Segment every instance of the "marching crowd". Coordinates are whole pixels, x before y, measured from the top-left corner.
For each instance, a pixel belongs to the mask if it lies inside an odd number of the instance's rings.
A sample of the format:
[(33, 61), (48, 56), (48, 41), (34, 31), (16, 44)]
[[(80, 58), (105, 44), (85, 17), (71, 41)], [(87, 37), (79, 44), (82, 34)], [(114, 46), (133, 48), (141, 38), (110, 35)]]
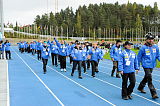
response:
[(70, 42), (70, 44), (69, 44), (63, 40), (60, 41), (60, 42), (55, 38), (54, 37), (54, 41), (43, 41), (45, 42), (40, 41), (36, 42), (36, 41), (31, 42), (30, 44), (26, 42), (18, 42), (19, 50), (21, 53), (26, 52), (30, 53), (31, 52), (33, 56), (37, 51), (37, 56), (38, 60), (41, 60), (42, 58), (43, 64), (44, 75), (47, 71), (46, 66), (48, 62), (49, 57), (51, 56), (52, 61), (52, 65), (57, 67), (58, 66), (58, 62), (60, 62), (60, 70), (66, 72), (66, 58), (69, 57), (70, 59), (70, 64), (74, 63), (73, 64), (73, 66), (71, 76), (73, 76), (77, 66), (78, 66), (78, 68), (79, 78), (82, 79), (81, 71), (81, 67), (83, 67), (84, 71), (85, 74), (86, 72), (86, 70), (90, 68), (90, 63), (92, 67), (92, 76), (95, 77), (95, 72), (98, 72), (98, 64), (101, 59), (103, 59), (105, 52), (104, 50), (100, 49), (99, 45), (97, 43), (93, 43), (91, 44), (88, 42), (83, 42), (85, 43), (80, 42), (77, 40), (74, 42)]
[[(122, 47), (122, 41), (118, 39), (114, 45), (108, 44), (109, 45), (100, 44), (96, 42), (91, 43), (87, 42), (80, 42), (77, 40), (73, 42), (68, 43), (63, 40), (58, 41), (55, 37), (53, 41), (46, 41), (42, 42), (41, 40), (37, 42), (37, 41), (30, 42), (30, 43), (23, 41), (18, 42), (18, 47), (20, 52), (23, 53), (25, 52), (30, 53), (33, 55), (37, 54), (37, 58), (38, 60), (42, 60), (43, 64), (43, 71), (45, 75), (47, 71), (47, 67), (48, 60), (51, 56), (52, 64), (53, 66), (58, 67), (58, 63), (60, 63), (60, 71), (62, 72), (66, 72), (66, 60), (69, 56), (70, 64), (72, 67), (71, 76), (74, 76), (74, 73), (77, 68), (78, 70), (78, 78), (82, 79), (81, 69), (82, 71), (82, 68), (84, 73), (87, 73), (87, 70), (91, 68), (92, 72), (91, 76), (94, 77), (99, 72), (98, 67), (99, 63), (103, 58), (103, 57), (106, 52), (105, 48), (107, 47), (109, 50), (111, 59), (113, 62), (113, 68), (111, 72), (111, 76), (113, 77), (116, 70), (116, 75), (117, 79), (122, 77), (122, 91), (121, 95), (124, 100), (132, 99), (131, 95), (135, 86), (136, 80), (135, 74), (140, 70), (141, 63), (145, 73), (143, 80), (140, 83), (138, 87), (138, 91), (142, 93), (146, 93), (145, 89), (144, 88), (147, 82), (148, 83), (148, 87), (150, 90), (151, 95), (153, 99), (159, 98), (158, 97), (158, 96), (155, 88), (152, 82), (152, 72), (153, 70), (156, 66), (156, 61), (159, 60), (160, 62), (160, 52), (158, 47), (154, 42), (154, 35), (150, 34), (149, 34), (144, 37), (146, 37), (146, 41), (144, 45), (141, 44), (141, 46), (139, 49), (138, 55), (133, 51), (132, 50), (132, 45), (134, 44), (129, 41), (124, 42)], [(11, 59), (10, 46), (12, 45), (6, 39), (6, 42), (1, 41), (0, 44), (0, 59), (5, 57), (4, 56), (4, 52), (2, 51), (5, 51), (6, 55), (6, 59)], [(128, 79), (130, 83), (128, 86)], [(105, 47), (103, 49), (103, 46), (107, 46)]]

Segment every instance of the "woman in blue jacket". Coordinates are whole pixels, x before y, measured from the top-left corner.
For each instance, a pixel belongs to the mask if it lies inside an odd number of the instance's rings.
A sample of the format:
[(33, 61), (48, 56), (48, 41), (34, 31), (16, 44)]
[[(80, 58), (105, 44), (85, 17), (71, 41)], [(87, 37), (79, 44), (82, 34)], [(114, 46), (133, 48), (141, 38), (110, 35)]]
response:
[(44, 45), (40, 48), (41, 52), (42, 59), (43, 65), (44, 74), (46, 74), (47, 70), (46, 71), (46, 66), (48, 62), (48, 59), (50, 55), (50, 49), (47, 44), (47, 42), (44, 42)]
[(113, 68), (111, 74), (112, 78), (114, 75), (114, 73), (117, 68), (116, 74), (116, 78), (120, 78), (118, 68), (118, 63), (120, 54), (122, 51), (121, 45), (122, 41), (121, 40), (117, 40), (115, 45), (113, 45), (110, 51), (110, 55), (111, 59), (113, 62)]
[(60, 65), (61, 73), (62, 71), (66, 72), (66, 57), (69, 56), (69, 52), (68, 47), (65, 43), (66, 42), (62, 40), (60, 44), (56, 38), (54, 38), (54, 39), (56, 43), (59, 48), (59, 53)]
[(93, 43), (93, 47), (89, 50), (89, 54), (88, 59), (89, 57), (91, 62), (92, 68), (92, 76), (95, 77), (95, 72), (98, 72), (98, 64), (100, 59), (102, 59), (103, 55), (102, 50), (101, 49), (97, 47), (97, 43)]
[(27, 49), (29, 45), (28, 42), (25, 42), (25, 52), (28, 52), (28, 49)]
[(41, 60), (42, 55), (41, 57), (42, 52), (41, 54), (41, 50), (43, 43), (42, 45), (42, 41), (38, 41), (36, 45), (37, 52), (37, 56), (38, 60)]
[(6, 40), (6, 42), (4, 44), (5, 51), (6, 55), (6, 59), (11, 59), (11, 54), (10, 50), (11, 42), (10, 44), (8, 40)]
[(3, 41), (0, 41), (0, 59), (4, 59), (4, 46)]
[(144, 90), (144, 88), (146, 84), (147, 82), (148, 84), (148, 88), (149, 88), (153, 99), (159, 98), (158, 97), (158, 96), (156, 92), (156, 90), (153, 84), (152, 83), (152, 72), (154, 67), (155, 69), (156, 65), (156, 60), (159, 60), (160, 62), (160, 54), (159, 49), (157, 45), (154, 45), (154, 36), (152, 34), (148, 34), (147, 36), (146, 34), (146, 41), (145, 45), (142, 46), (138, 54), (138, 58), (139, 64), (139, 66), (141, 62), (142, 63), (142, 67), (143, 67), (145, 74), (145, 75), (138, 88), (138, 90), (142, 93), (147, 93)]
[(33, 42), (30, 44), (30, 48), (32, 52), (32, 55), (35, 55), (36, 51), (36, 44), (37, 43)]
[(52, 62), (53, 67), (55, 65), (57, 68), (58, 64), (57, 63), (59, 50), (58, 46), (55, 44), (57, 43), (52, 41), (52, 43), (50, 45), (51, 50)]
[[(118, 65), (119, 71), (121, 72), (122, 78), (122, 91), (121, 96), (122, 94), (122, 99), (126, 100), (131, 99), (132, 99), (132, 96), (131, 95), (135, 86), (136, 79), (135, 76), (135, 70), (139, 70), (138, 64), (138, 60), (136, 54), (137, 53), (134, 53), (131, 49), (131, 48), (133, 44), (131, 42), (127, 41), (126, 41), (124, 45), (125, 50), (121, 53)], [(129, 86), (127, 85), (128, 81), (129, 78), (130, 82)]]
[(25, 49), (25, 44), (23, 40), (20, 44), (20, 47), (21, 53), (24, 53)]
[[(70, 42), (70, 44), (68, 48), (69, 50), (70, 63), (70, 65), (72, 65), (73, 59), (71, 55), (71, 53), (72, 51), (75, 46), (76, 45), (72, 42)], [(75, 43), (76, 43), (76, 42), (75, 41)]]
[(79, 78), (82, 79), (81, 72), (81, 68), (83, 57), (83, 51), (81, 47), (80, 46), (80, 42), (77, 42), (75, 47), (73, 49), (71, 55), (73, 59), (73, 66), (71, 76), (73, 76), (75, 69), (76, 71), (76, 67), (78, 64), (78, 68)]
[(82, 47), (83, 54), (81, 55), (83, 55), (82, 66), (84, 69), (84, 73), (88, 73), (86, 71), (86, 63), (88, 55), (88, 53), (87, 49), (85, 45), (85, 43), (82, 43), (81, 47)]

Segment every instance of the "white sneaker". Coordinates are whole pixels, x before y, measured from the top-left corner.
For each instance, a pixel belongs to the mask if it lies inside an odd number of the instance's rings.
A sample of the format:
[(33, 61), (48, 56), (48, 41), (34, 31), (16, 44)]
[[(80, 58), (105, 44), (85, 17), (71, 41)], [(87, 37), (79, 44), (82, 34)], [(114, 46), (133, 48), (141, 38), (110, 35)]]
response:
[(63, 72), (63, 69), (61, 69), (61, 72)]
[(64, 72), (66, 72), (66, 69), (64, 69)]

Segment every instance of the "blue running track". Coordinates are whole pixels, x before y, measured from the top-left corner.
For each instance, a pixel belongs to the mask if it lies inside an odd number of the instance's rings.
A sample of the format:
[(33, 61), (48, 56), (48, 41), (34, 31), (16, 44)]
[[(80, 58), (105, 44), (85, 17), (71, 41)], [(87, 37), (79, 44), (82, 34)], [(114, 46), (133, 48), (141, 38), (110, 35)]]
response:
[[(30, 54), (26, 53), (21, 54), (16, 47), (12, 47), (12, 60), (8, 61), (9, 80), (10, 92), (10, 105), (13, 106), (108, 106), (112, 105), (123, 106), (153, 106), (160, 105), (160, 99), (154, 100), (151, 97), (150, 92), (147, 85), (145, 89), (147, 92), (146, 94), (142, 94), (137, 91), (137, 87), (144, 75), (144, 73), (142, 69), (136, 77), (136, 85), (134, 91), (132, 100), (121, 100), (121, 80), (114, 77), (110, 77), (110, 73), (112, 68), (112, 62), (109, 60), (104, 60), (100, 62), (99, 67), (99, 73), (97, 73), (95, 78), (91, 78), (91, 70), (87, 70), (87, 74), (82, 74), (83, 79), (78, 79), (78, 73), (76, 70), (73, 77), (70, 76), (71, 71), (72, 67), (69, 63), (69, 58), (67, 61), (67, 72), (60, 72), (59, 67), (55, 67), (51, 65), (51, 59), (49, 59), (47, 69), (47, 74), (43, 74), (42, 66), (42, 62), (37, 60), (37, 57)], [(160, 95), (160, 70), (156, 69), (153, 73), (153, 82), (157, 90), (158, 95)], [(83, 73), (83, 68), (82, 71)]]

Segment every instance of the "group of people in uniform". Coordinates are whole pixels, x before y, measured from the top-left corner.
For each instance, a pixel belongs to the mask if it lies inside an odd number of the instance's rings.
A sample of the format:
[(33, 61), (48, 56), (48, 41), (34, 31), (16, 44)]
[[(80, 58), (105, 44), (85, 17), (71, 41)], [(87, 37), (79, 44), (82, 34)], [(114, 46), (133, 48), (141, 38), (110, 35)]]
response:
[(55, 37), (53, 41), (47, 41), (41, 42), (43, 41), (37, 41), (39, 42), (34, 41), (30, 43), (26, 42), (21, 42), (17, 43), (19, 48), (19, 50), (22, 54), (24, 51), (29, 53), (31, 52), (33, 56), (36, 52), (37, 54), (38, 61), (42, 59), (43, 63), (43, 70), (45, 75), (47, 71), (46, 66), (48, 62), (49, 57), (51, 56), (52, 61), (52, 65), (57, 67), (58, 65), (58, 61), (60, 64), (60, 68), (61, 72), (66, 72), (66, 58), (69, 57), (70, 59), (70, 64), (73, 64), (71, 75), (72, 77), (74, 74), (74, 72), (77, 68), (78, 65), (78, 70), (79, 78), (82, 79), (81, 71), (81, 67), (83, 67), (84, 73), (86, 73), (86, 69), (90, 69), (90, 64), (92, 67), (92, 76), (95, 77), (95, 73), (98, 73), (98, 65), (100, 60), (103, 59), (105, 52), (106, 51), (102, 50), (96, 42), (91, 44), (88, 42), (80, 42), (77, 40), (74, 42), (66, 43), (64, 40), (58, 41)]
[[(138, 55), (133, 51), (132, 52), (132, 47), (133, 43), (129, 41), (124, 42), (122, 47), (122, 42), (121, 40), (117, 40), (115, 44), (111, 47), (110, 51), (110, 55), (111, 59), (113, 62), (113, 68), (111, 72), (111, 76), (113, 77), (116, 70), (116, 75), (117, 79), (122, 77), (122, 91), (121, 95), (124, 100), (132, 99), (132, 95), (131, 95), (133, 91), (135, 86), (136, 80), (135, 74), (140, 70), (141, 63), (145, 73), (145, 74), (143, 79), (139, 85), (137, 89), (142, 93), (147, 93), (143, 90), (147, 82), (148, 83), (148, 87), (150, 90), (152, 98), (154, 99), (158, 98), (158, 96), (156, 92), (156, 90), (152, 82), (152, 72), (155, 67), (156, 67), (156, 64), (157, 58), (160, 62), (160, 52), (158, 46), (154, 43), (154, 39), (155, 37), (151, 34), (147, 34), (146, 37), (146, 42), (140, 49)], [(101, 49), (99, 44), (96, 42), (91, 43), (87, 42), (80, 42), (77, 40), (74, 42), (67, 43), (64, 40), (58, 41), (55, 37), (53, 41), (37, 41), (39, 42), (34, 41), (30, 43), (24, 42), (20, 42), (18, 43), (20, 52), (23, 53), (24, 51), (29, 53), (31, 52), (34, 56), (36, 52), (37, 54), (37, 59), (43, 61), (43, 70), (45, 75), (47, 71), (46, 65), (47, 67), (48, 60), (51, 55), (52, 63), (52, 65), (56, 67), (58, 66), (58, 61), (60, 64), (60, 71), (62, 72), (66, 72), (66, 60), (68, 56), (70, 59), (70, 63), (72, 66), (71, 76), (74, 76), (74, 73), (77, 68), (78, 70), (78, 78), (82, 79), (82, 76), (81, 71), (83, 67), (84, 73), (87, 73), (87, 69), (90, 69), (91, 64), (92, 72), (91, 76), (95, 78), (95, 73), (99, 73), (98, 67), (100, 60), (102, 60), (105, 53), (105, 50)], [(128, 79), (130, 83), (131, 84), (127, 85), (128, 81)]]
[(3, 44), (3, 40), (1, 40), (0, 43), (0, 59), (6, 59), (4, 58), (8, 59), (6, 60), (11, 59), (11, 49), (10, 51), (11, 47), (10, 49), (11, 44), (7, 39)]

